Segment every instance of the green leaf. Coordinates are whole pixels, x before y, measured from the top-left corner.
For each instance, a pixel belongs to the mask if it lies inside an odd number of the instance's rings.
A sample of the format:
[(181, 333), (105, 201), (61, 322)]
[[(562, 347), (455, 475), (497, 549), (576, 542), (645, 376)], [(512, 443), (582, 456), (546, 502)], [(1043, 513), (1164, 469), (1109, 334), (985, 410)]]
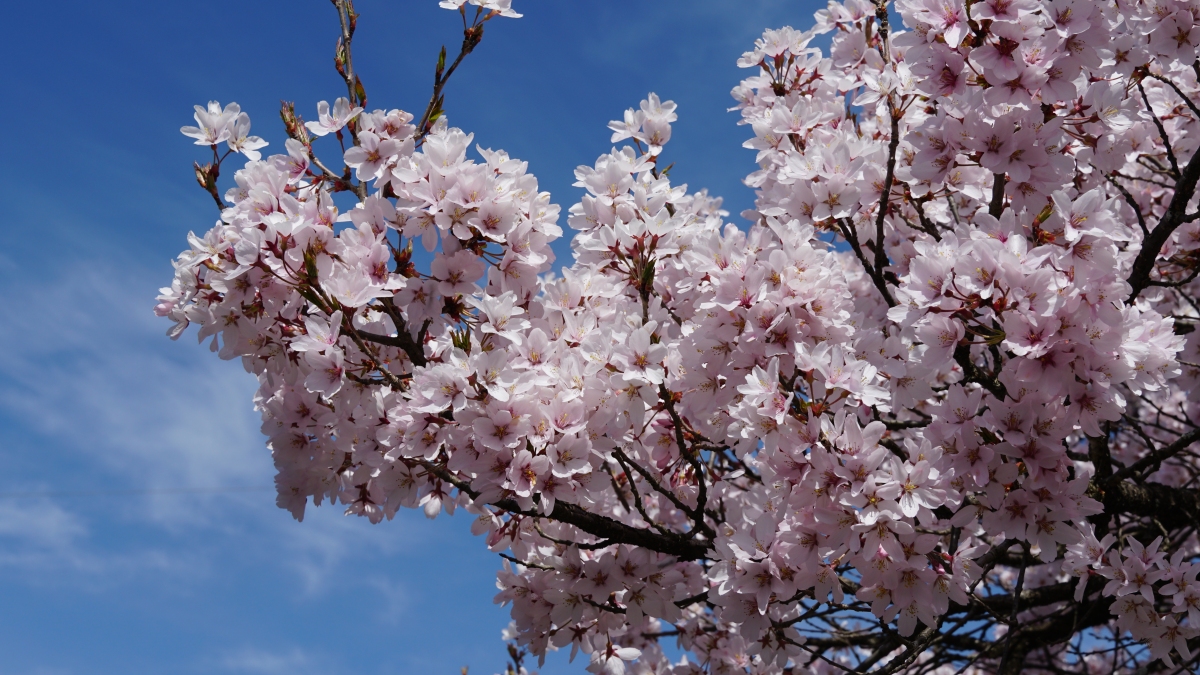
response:
[(985, 338), (985, 343), (990, 346), (994, 346), (998, 345), (1006, 339), (1006, 333), (1002, 330), (996, 330)]
[(362, 107), (366, 107), (367, 96), (366, 96), (364, 87), (360, 78), (356, 74), (355, 79), (356, 81), (355, 86), (355, 92), (358, 99), (358, 105)]
[(453, 331), (451, 334), (453, 347), (460, 349), (469, 355), (471, 351), (471, 344), (470, 333), (466, 328), (460, 331)]

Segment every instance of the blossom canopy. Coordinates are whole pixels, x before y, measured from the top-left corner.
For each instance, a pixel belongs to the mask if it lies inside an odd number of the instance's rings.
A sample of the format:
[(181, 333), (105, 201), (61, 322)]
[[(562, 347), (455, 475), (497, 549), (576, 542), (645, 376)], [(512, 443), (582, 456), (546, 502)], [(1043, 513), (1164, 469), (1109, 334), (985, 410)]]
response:
[[(439, 56), (431, 101), (422, 115), (370, 107), (350, 55), (356, 15), (350, 0), (335, 0), (342, 26), (336, 61), (348, 95), (317, 104), (312, 122), (284, 103), (285, 153), (265, 157), (237, 104), (198, 106), (185, 135), (213, 149), (214, 163), (195, 166), (197, 180), (220, 207), (220, 220), (175, 260), (175, 275), (155, 306), (176, 339), (191, 323), (222, 359), (238, 359), (260, 382), (255, 400), (277, 471), (278, 504), (298, 518), (326, 500), (377, 523), (413, 507), (430, 517), (465, 509), (488, 548), (504, 556), (496, 600), (512, 606), (513, 662), (567, 647), (597, 673), (910, 673), (1127, 672), (1193, 666), (1200, 637), (1200, 456), (1200, 293), (1200, 107), (1200, 5), (1173, 1), (1095, 3), (1072, 0), (848, 0), (829, 3), (808, 30), (770, 29), (738, 61), (748, 76), (731, 91), (754, 157), (755, 207), (732, 220), (717, 197), (672, 182), (667, 161), (678, 106), (653, 94), (609, 124), (614, 148), (574, 174), (585, 195), (563, 213), (521, 161), (448, 123), (444, 86), (496, 17), (518, 17), (508, 0), (443, 0), (463, 17), (464, 41), (456, 59)], [(249, 160), (220, 192), (220, 143)], [(571, 229), (572, 264), (557, 267), (551, 244)], [(668, 659), (662, 641), (674, 641), (684, 656)], [(352, 195), (354, 207), (339, 210), (334, 193)]]

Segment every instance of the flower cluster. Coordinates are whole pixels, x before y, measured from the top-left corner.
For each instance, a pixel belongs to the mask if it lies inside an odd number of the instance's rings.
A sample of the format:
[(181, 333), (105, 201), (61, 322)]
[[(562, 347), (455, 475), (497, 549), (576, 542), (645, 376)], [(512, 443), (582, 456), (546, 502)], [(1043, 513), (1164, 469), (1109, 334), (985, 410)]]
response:
[(180, 129), (183, 134), (195, 139), (195, 145), (216, 146), (225, 142), (229, 151), (241, 153), (251, 160), (261, 159), (260, 149), (269, 144), (258, 136), (249, 136), (250, 122), (249, 115), (241, 110), (237, 103), (231, 103), (222, 108), (218, 102), (210, 101), (206, 109), (195, 105), (195, 119), (199, 127), (185, 126)]
[[(588, 655), (592, 673), (828, 673), (876, 667), (883, 672), (1122, 672), (1194, 659), (1200, 627), (1198, 454), (1200, 216), (1195, 191), (1200, 175), (1199, 7), (1178, 2), (1097, 4), (1070, 0), (898, 0), (906, 31), (894, 29), (887, 4), (847, 0), (819, 12), (812, 30), (769, 29), (738, 62), (752, 74), (732, 91), (758, 168), (746, 178), (757, 197), (740, 228), (708, 193), (674, 184), (662, 164), (677, 106), (653, 94), (610, 126), (614, 148), (574, 174), (585, 195), (567, 211), (575, 262), (552, 273), (560, 212), (520, 160), (478, 146), (440, 114), (443, 61), (429, 110), (420, 121), (400, 110), (365, 110), (363, 94), (319, 105), (317, 121), (305, 123), (285, 105), (286, 153), (261, 159), (245, 112), (211, 103), (183, 133), (214, 149), (222, 142), (250, 159), (223, 197), (215, 189), (220, 157), (196, 176), (222, 206), (220, 222), (182, 254), (155, 311), (173, 321), (172, 338), (194, 322), (222, 358), (238, 358), (261, 382), (256, 401), (278, 472), (279, 504), (301, 519), (308, 503), (336, 502), (375, 523), (411, 506), (431, 517), (462, 507), (503, 563), (496, 600), (512, 606), (510, 636), (536, 656), (561, 647)], [(317, 139), (352, 140), (335, 172), (317, 157)], [(477, 17), (513, 16), (509, 2), (474, 1)], [(658, 643), (669, 635), (688, 655), (673, 663)], [(355, 193), (355, 208), (339, 212), (331, 193)], [(468, 27), (462, 59), (483, 33)], [(813, 44), (831, 34), (827, 53)]]

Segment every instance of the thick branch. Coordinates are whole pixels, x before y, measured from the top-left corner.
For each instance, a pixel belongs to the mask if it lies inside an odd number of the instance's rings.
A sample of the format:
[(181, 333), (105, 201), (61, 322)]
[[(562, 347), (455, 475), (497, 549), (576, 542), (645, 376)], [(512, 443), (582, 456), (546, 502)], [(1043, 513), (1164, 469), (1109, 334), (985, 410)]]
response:
[[(661, 534), (649, 529), (640, 529), (598, 514), (591, 513), (576, 505), (557, 500), (554, 508), (549, 515), (524, 510), (511, 497), (493, 501), (491, 505), (511, 513), (537, 518), (542, 517), (571, 525), (591, 535), (617, 543), (637, 546), (676, 557), (682, 560), (696, 560), (706, 558), (710, 547), (708, 543), (687, 538), (682, 535)], [(445, 468), (424, 460), (419, 460), (421, 466), (440, 479), (451, 484), (474, 499), (479, 497), (480, 493), (472, 488), (468, 482), (455, 476)]]
[(1007, 396), (1006, 386), (994, 376), (985, 372), (973, 363), (971, 359), (970, 347), (965, 345), (958, 345), (954, 352), (954, 357), (959, 366), (963, 369), (964, 377), (966, 381), (980, 384), (1000, 400), (1004, 400)]
[(1143, 239), (1142, 247), (1134, 261), (1128, 281), (1133, 288), (1127, 302), (1132, 303), (1145, 288), (1149, 286), (1151, 274), (1159, 253), (1174, 231), (1187, 220), (1186, 207), (1194, 194), (1197, 182), (1200, 178), (1200, 153), (1195, 153), (1182, 171), (1174, 187), (1174, 194), (1165, 213), (1153, 231)]
[[(875, 238), (874, 265), (876, 275), (882, 277), (883, 270), (888, 265), (888, 261), (884, 246), (884, 226), (889, 204), (891, 191), (893, 183), (897, 149), (899, 141), (899, 112), (889, 101), (890, 123), (890, 130), (891, 136), (888, 148), (888, 157), (885, 176), (875, 225), (876, 229)], [(890, 296), (885, 285), (880, 289), (885, 292), (885, 296)], [(887, 26), (885, 22), (880, 29), (886, 31)], [(886, 22), (886, 10), (881, 21)], [(894, 302), (889, 302), (889, 306), (894, 306)], [(886, 41), (886, 32), (882, 37)]]
[(994, 176), (991, 200), (989, 206), (989, 214), (997, 219), (1002, 215), (1004, 207), (1004, 193), (1006, 182), (1006, 177), (1004, 173), (996, 173)]
[(358, 334), (363, 340), (400, 349), (406, 353), (413, 364), (417, 366), (425, 366), (427, 362), (422, 346), (417, 343), (406, 330), (398, 330), (396, 336), (388, 336), (359, 330)]
[(503, 510), (532, 517), (544, 517), (574, 526), (591, 535), (620, 543), (644, 548), (676, 557), (682, 560), (697, 560), (707, 557), (710, 546), (706, 543), (686, 538), (682, 535), (669, 535), (658, 533), (653, 530), (636, 528), (604, 516), (591, 513), (576, 505), (556, 500), (554, 510), (548, 515), (525, 511), (512, 499), (500, 499), (491, 504)]
[(1138, 484), (1127, 481), (1123, 481), (1115, 484), (1102, 487), (1093, 484), (1089, 489), (1089, 495), (1102, 501), (1108, 514), (1122, 513), (1140, 517), (1155, 517), (1166, 527), (1175, 528), (1193, 525), (1200, 519), (1200, 492), (1191, 489), (1171, 487), (1163, 484), (1153, 483)]
[[(1022, 610), (1038, 607), (1059, 602), (1067, 602), (1073, 600), (1076, 582), (1072, 580), (1031, 589), (1022, 590), (1018, 596), (1019, 600), (1017, 606)], [(985, 597), (979, 597), (980, 602), (996, 612), (1010, 611), (1014, 609), (1013, 601), (1014, 595), (1010, 594), (998, 594)]]
[(1104, 434), (1103, 436), (1089, 437), (1088, 442), (1088, 457), (1095, 468), (1097, 477), (1104, 481), (1108, 481), (1112, 475), (1113, 470), (1108, 438)]

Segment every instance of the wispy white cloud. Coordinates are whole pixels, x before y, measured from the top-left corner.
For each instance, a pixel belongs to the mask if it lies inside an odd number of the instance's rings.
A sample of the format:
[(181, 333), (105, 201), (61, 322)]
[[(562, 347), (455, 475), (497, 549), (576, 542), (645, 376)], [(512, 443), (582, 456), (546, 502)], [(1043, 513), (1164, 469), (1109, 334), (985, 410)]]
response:
[[(110, 250), (105, 256), (52, 269), (48, 279), (10, 279), (5, 289), (22, 297), (29, 311), (12, 316), (8, 329), (0, 333), (0, 413), (18, 424), (1, 432), (6, 438), (0, 457), (39, 457), (28, 483), (0, 482), (0, 566), (19, 567), (31, 573), (68, 567), (80, 573), (70, 582), (93, 586), (107, 569), (118, 578), (153, 567), (164, 580), (186, 575), (203, 578), (221, 568), (221, 541), (244, 541), (237, 553), (243, 564), (265, 564), (291, 571), (304, 595), (311, 598), (331, 592), (340, 571), (364, 557), (392, 554), (401, 543), (414, 544), (415, 535), (397, 521), (374, 527), (359, 519), (343, 517), (340, 505), (311, 508), (303, 525), (275, 507), (271, 491), (173, 494), (160, 492), (93, 497), (83, 493), (112, 489), (270, 486), (274, 472), (251, 403), (256, 382), (235, 362), (224, 362), (186, 337), (174, 344), (164, 336), (166, 325), (152, 316), (153, 273), (143, 264)], [(104, 517), (118, 516), (126, 527), (150, 528), (160, 534), (121, 547), (92, 537), (83, 509), (97, 499), (104, 499)], [(354, 582), (379, 598), (379, 618), (395, 616), (407, 595), (402, 583), (377, 575)], [(41, 492), (52, 496), (30, 500), (27, 496)], [(56, 500), (55, 492), (80, 493)], [(3, 497), (14, 492), (26, 495), (19, 500)]]
[(405, 583), (382, 575), (376, 575), (365, 580), (367, 584), (372, 590), (375, 598), (379, 605), (378, 614), (379, 620), (389, 625), (399, 625), (404, 618), (410, 617), (412, 591)]
[[(30, 279), (8, 284), (7, 292), (22, 296), (26, 311), (9, 315), (7, 329), (0, 334), (0, 409), (27, 429), (14, 443), (28, 445), (31, 452), (46, 452), (35, 438), (52, 439), (59, 455), (52, 460), (68, 465), (88, 463), (107, 469), (109, 484), (83, 486), (88, 489), (111, 487), (221, 487), (270, 483), (271, 469), (250, 400), (256, 383), (235, 363), (224, 363), (197, 346), (169, 342), (150, 311), (154, 288), (132, 260), (109, 260), (63, 267), (51, 280)], [(147, 517), (176, 522), (195, 519), (196, 511), (172, 507), (180, 501), (147, 494)]]
[[(275, 541), (273, 545), (283, 551), (287, 566), (297, 577), (301, 592), (308, 597), (320, 596), (336, 588), (344, 588), (347, 584), (370, 588), (379, 597), (381, 616), (393, 615), (402, 604), (408, 593), (402, 583), (379, 573), (360, 578), (348, 579), (339, 575), (338, 571), (354, 560), (369, 557), (392, 558), (432, 546), (427, 534), (410, 526), (407, 518), (399, 518), (373, 526), (363, 518), (343, 516), (341, 507), (327, 504), (316, 508), (310, 506), (303, 523), (278, 524), (271, 535)], [(443, 527), (452, 527), (457, 524), (442, 523)]]
[(298, 648), (282, 651), (275, 651), (252, 647), (245, 647), (226, 654), (218, 659), (219, 667), (229, 672), (238, 673), (248, 673), (254, 675), (303, 675), (303, 673), (311, 672), (312, 658), (309, 654)]
[(7, 579), (20, 579), (35, 585), (66, 585), (94, 590), (121, 584), (148, 572), (179, 578), (187, 573), (187, 560), (159, 549), (149, 548), (144, 545), (121, 551), (105, 551), (92, 540), (92, 530), (81, 516), (45, 498), (31, 499), (0, 498), (0, 568)]
[(52, 551), (61, 551), (71, 546), (77, 539), (86, 534), (86, 527), (77, 517), (52, 503), (45, 502), (38, 504), (23, 504), (13, 500), (0, 501), (0, 537), (24, 541), (40, 549)]

